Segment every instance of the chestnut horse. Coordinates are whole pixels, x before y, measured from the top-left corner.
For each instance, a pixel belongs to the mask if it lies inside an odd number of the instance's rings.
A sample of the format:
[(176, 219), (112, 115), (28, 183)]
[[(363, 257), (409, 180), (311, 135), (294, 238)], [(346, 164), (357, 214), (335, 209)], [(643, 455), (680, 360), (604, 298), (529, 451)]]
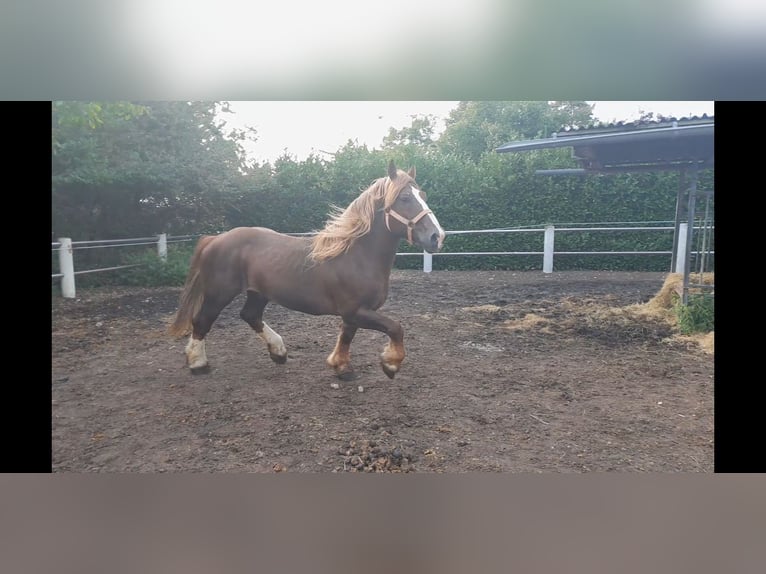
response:
[(397, 169), (392, 160), (388, 167), (388, 176), (377, 179), (344, 210), (336, 209), (324, 228), (311, 238), (289, 236), (261, 227), (238, 227), (216, 236), (203, 236), (198, 241), (176, 315), (169, 329), (170, 334), (180, 337), (192, 331), (185, 350), (189, 368), (196, 373), (208, 367), (204, 339), (220, 312), (240, 293), (247, 293), (240, 315), (266, 343), (271, 359), (277, 363), (285, 363), (288, 355), (283, 339), (262, 320), (263, 311), (269, 301), (297, 311), (314, 315), (336, 315), (342, 318), (341, 329), (334, 349), (326, 361), (340, 378), (349, 378), (354, 374), (350, 362), (350, 345), (358, 328), (378, 330), (390, 338), (380, 357), (381, 368), (389, 378), (394, 378), (404, 358), (403, 331), (400, 323), (377, 312), (387, 298), (390, 274), (400, 240), (405, 239), (432, 253), (441, 249), (446, 234), (426, 203), (426, 195), (415, 181), (415, 168), (406, 172)]

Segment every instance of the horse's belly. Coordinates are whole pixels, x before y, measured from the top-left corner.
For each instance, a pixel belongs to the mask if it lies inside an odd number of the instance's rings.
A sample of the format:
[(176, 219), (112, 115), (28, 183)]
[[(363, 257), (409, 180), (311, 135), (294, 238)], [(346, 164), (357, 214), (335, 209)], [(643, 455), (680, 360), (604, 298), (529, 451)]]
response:
[(322, 315), (337, 314), (335, 303), (320, 279), (309, 273), (291, 272), (284, 272), (277, 281), (275, 277), (262, 283), (263, 293), (270, 301), (292, 310), (314, 315)]
[(274, 294), (269, 300), (291, 310), (313, 315), (333, 315), (338, 314), (337, 309), (328, 301), (314, 297), (294, 295)]

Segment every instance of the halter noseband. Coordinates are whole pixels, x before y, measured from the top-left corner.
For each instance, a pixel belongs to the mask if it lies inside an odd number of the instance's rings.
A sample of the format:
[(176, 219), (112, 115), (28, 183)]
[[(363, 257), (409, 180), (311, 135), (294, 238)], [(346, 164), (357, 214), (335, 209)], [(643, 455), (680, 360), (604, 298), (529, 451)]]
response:
[(389, 207), (384, 210), (386, 227), (391, 231), (389, 220), (389, 215), (405, 225), (407, 229), (407, 240), (410, 245), (413, 245), (412, 231), (417, 222), (428, 214), (433, 212), (429, 209), (423, 210), (413, 218), (408, 220), (393, 210)]

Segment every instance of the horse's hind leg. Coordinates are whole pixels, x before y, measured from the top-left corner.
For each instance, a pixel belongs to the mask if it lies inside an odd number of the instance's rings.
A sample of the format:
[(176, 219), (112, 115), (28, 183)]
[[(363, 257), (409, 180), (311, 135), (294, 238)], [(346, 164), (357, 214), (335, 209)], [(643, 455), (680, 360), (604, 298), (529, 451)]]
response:
[(284, 364), (287, 359), (287, 351), (281, 336), (271, 329), (262, 319), (263, 311), (269, 300), (259, 293), (252, 291), (248, 291), (246, 301), (240, 313), (240, 317), (252, 327), (255, 331), (266, 343), (271, 359), (278, 364)]
[(344, 321), (341, 328), (341, 332), (338, 337), (335, 348), (326, 360), (327, 364), (335, 370), (337, 376), (342, 379), (351, 379), (353, 376), (353, 370), (350, 364), (350, 345), (356, 332), (358, 327), (350, 324)]
[(210, 330), (214, 322), (220, 313), (233, 299), (237, 293), (223, 297), (206, 294), (201, 307), (192, 320), (192, 333), (185, 350), (189, 367), (193, 373), (201, 372), (208, 367), (208, 361), (206, 355), (204, 338)]

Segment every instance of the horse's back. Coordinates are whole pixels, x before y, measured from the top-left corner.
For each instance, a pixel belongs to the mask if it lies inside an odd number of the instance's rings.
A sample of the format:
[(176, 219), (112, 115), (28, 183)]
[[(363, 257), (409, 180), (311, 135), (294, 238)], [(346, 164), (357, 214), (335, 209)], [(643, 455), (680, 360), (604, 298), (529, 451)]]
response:
[(294, 249), (300, 249), (304, 250), (307, 245), (306, 241), (300, 238), (291, 236), (263, 227), (235, 227), (215, 237), (214, 245), (216, 250), (224, 250), (228, 251), (250, 247), (274, 247), (278, 248), (282, 246)]
[(244, 281), (242, 287), (258, 290), (268, 277), (283, 276), (293, 280), (300, 280), (301, 271), (305, 270), (311, 243), (306, 238), (289, 236), (264, 227), (236, 227), (215, 237), (214, 241), (205, 246), (202, 265), (207, 275), (231, 283), (235, 282), (240, 284)]

